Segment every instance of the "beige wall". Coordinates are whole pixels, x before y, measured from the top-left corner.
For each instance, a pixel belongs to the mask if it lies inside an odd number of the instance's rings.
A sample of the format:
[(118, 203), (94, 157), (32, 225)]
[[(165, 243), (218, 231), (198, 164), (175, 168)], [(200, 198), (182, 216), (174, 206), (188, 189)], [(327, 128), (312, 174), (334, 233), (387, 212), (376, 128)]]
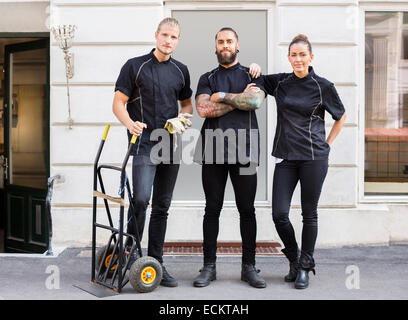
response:
[(48, 32), (49, 20), (49, 1), (41, 1), (37, 0), (21, 2), (23, 1), (6, 1), (2, 0), (0, 3), (0, 32), (11, 32), (15, 33), (20, 32)]

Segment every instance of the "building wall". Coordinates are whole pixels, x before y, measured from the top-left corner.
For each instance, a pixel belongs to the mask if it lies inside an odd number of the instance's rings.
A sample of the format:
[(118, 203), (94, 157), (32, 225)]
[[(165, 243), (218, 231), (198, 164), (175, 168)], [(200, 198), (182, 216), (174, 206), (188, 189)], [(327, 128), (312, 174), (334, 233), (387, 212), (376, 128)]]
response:
[(0, 32), (5, 33), (9, 32), (13, 33), (22, 32), (47, 32), (49, 23), (48, 19), (49, 15), (49, 1), (45, 0), (32, 0), (24, 1), (0, 0), (0, 11), (1, 15), (0, 24)]
[[(50, 25), (75, 24), (77, 28), (74, 44), (71, 50), (74, 54), (75, 66), (75, 77), (70, 81), (71, 109), (74, 126), (69, 130), (64, 65), (62, 51), (55, 42), (51, 41), (51, 122), (50, 135), (51, 175), (62, 174), (62, 179), (55, 184), (53, 199), (54, 246), (85, 246), (91, 243), (93, 161), (105, 126), (110, 123), (111, 127), (101, 162), (120, 165), (126, 150), (126, 141), (123, 127), (118, 123), (111, 110), (114, 84), (120, 69), (127, 59), (146, 53), (154, 46), (154, 32), (160, 20), (174, 9), (204, 8), (210, 10), (249, 8), (268, 10), (269, 63), (267, 73), (291, 71), (287, 58), (287, 47), (293, 37), (300, 32), (306, 34), (312, 42), (315, 59), (313, 64), (316, 73), (334, 82), (347, 111), (347, 119), (343, 129), (333, 146), (329, 162), (329, 171), (320, 201), (318, 246), (332, 246), (362, 244), (383, 244), (392, 241), (408, 241), (408, 234), (403, 231), (408, 229), (407, 202), (379, 204), (380, 199), (371, 204), (363, 202), (361, 184), (364, 163), (361, 150), (365, 146), (361, 134), (364, 124), (361, 119), (364, 97), (364, 61), (361, 56), (364, 45), (364, 23), (363, 6), (371, 5), (374, 1), (312, 0), (306, 2), (298, 0), (254, 1), (163, 1), (87, 0), (50, 0)], [(173, 205), (170, 211), (166, 241), (202, 240), (203, 204), (193, 205), (181, 202)], [(256, 207), (258, 222), (258, 241), (280, 241), (272, 222), (270, 200), (268, 204), (258, 203)], [(239, 217), (234, 205), (226, 205), (222, 214), (219, 240), (240, 241)], [(301, 231), (300, 196), (298, 187), (293, 198), (293, 224), (299, 236)], [(105, 178), (108, 194), (117, 194), (120, 177), (108, 173)], [(270, 157), (270, 173), (269, 190), (271, 186), (274, 160)], [(334, 122), (327, 113), (327, 134)], [(268, 132), (274, 134), (275, 119), (273, 115)], [(101, 205), (98, 211), (101, 217), (105, 217), (105, 210)], [(268, 108), (274, 108), (273, 98), (268, 98)], [(106, 238), (104, 234), (100, 234), (97, 241), (104, 242)], [(117, 221), (117, 206), (113, 220)]]

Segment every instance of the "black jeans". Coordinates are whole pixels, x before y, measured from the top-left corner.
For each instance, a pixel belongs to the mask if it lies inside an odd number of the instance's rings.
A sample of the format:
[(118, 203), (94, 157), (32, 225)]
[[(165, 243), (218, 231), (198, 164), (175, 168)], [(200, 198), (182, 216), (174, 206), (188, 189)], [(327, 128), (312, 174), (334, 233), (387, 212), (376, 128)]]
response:
[(318, 219), (317, 208), (319, 199), (328, 168), (328, 159), (324, 160), (309, 160), (305, 161), (297, 160), (285, 160), (276, 164), (273, 181), (272, 210), (273, 219), (277, 231), (286, 249), (290, 252), (295, 252), (298, 248), (293, 227), (289, 219), (289, 213), (292, 196), (298, 181), (300, 181), (301, 201), (303, 222), (301, 250), (313, 256), (318, 230)]
[[(153, 187), (152, 206), (148, 233), (148, 255), (154, 257), (162, 264), (163, 248), (167, 224), (168, 210), (170, 206), (173, 192), (179, 168), (179, 164), (152, 164), (148, 156), (134, 156), (132, 168), (133, 195), (132, 200), (136, 218), (140, 239), (142, 239), (146, 215), (146, 210), (149, 204), (151, 193)], [(131, 234), (135, 234), (135, 227), (133, 222), (129, 220), (127, 232)], [(130, 216), (130, 212), (128, 212), (128, 220)]]
[(243, 252), (242, 259), (242, 263), (251, 264), (255, 264), (256, 238), (256, 220), (254, 203), (257, 185), (257, 174), (248, 174), (240, 169), (246, 169), (246, 167), (238, 164), (203, 164), (202, 169), (202, 181), (206, 200), (205, 213), (203, 223), (203, 243), (204, 263), (216, 263), (217, 240), (219, 229), (219, 218), (223, 205), (225, 188), (227, 180), (229, 174), (234, 189), (236, 205), (240, 215), (240, 230), (242, 241), (242, 248)]

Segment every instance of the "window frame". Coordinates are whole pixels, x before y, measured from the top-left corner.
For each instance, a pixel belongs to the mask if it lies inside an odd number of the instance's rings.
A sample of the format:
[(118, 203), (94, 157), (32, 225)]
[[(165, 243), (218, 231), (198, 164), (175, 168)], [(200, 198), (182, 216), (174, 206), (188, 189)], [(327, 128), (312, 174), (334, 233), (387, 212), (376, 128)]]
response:
[(359, 12), (359, 52), (360, 78), (358, 79), (359, 83), (359, 132), (358, 143), (360, 146), (358, 153), (358, 174), (359, 178), (358, 189), (358, 198), (360, 204), (369, 203), (406, 204), (408, 203), (408, 191), (406, 195), (366, 195), (364, 183), (365, 183), (365, 104), (365, 29), (366, 25), (365, 22), (366, 12), (408, 12), (408, 3), (404, 1), (388, 3), (384, 1), (369, 0), (360, 1)]

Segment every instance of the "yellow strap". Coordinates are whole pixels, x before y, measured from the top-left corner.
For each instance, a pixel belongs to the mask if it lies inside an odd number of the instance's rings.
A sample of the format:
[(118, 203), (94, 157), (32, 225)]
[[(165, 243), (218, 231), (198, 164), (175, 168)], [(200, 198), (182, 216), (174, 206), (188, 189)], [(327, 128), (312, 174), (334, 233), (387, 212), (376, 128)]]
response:
[(105, 128), (102, 138), (103, 141), (105, 141), (107, 137), (108, 132), (110, 128), (110, 125), (109, 124), (105, 126)]
[(125, 200), (119, 197), (114, 197), (110, 196), (98, 191), (94, 190), (93, 192), (93, 196), (94, 196), (109, 200), (113, 202), (118, 203), (123, 206), (125, 205)]

